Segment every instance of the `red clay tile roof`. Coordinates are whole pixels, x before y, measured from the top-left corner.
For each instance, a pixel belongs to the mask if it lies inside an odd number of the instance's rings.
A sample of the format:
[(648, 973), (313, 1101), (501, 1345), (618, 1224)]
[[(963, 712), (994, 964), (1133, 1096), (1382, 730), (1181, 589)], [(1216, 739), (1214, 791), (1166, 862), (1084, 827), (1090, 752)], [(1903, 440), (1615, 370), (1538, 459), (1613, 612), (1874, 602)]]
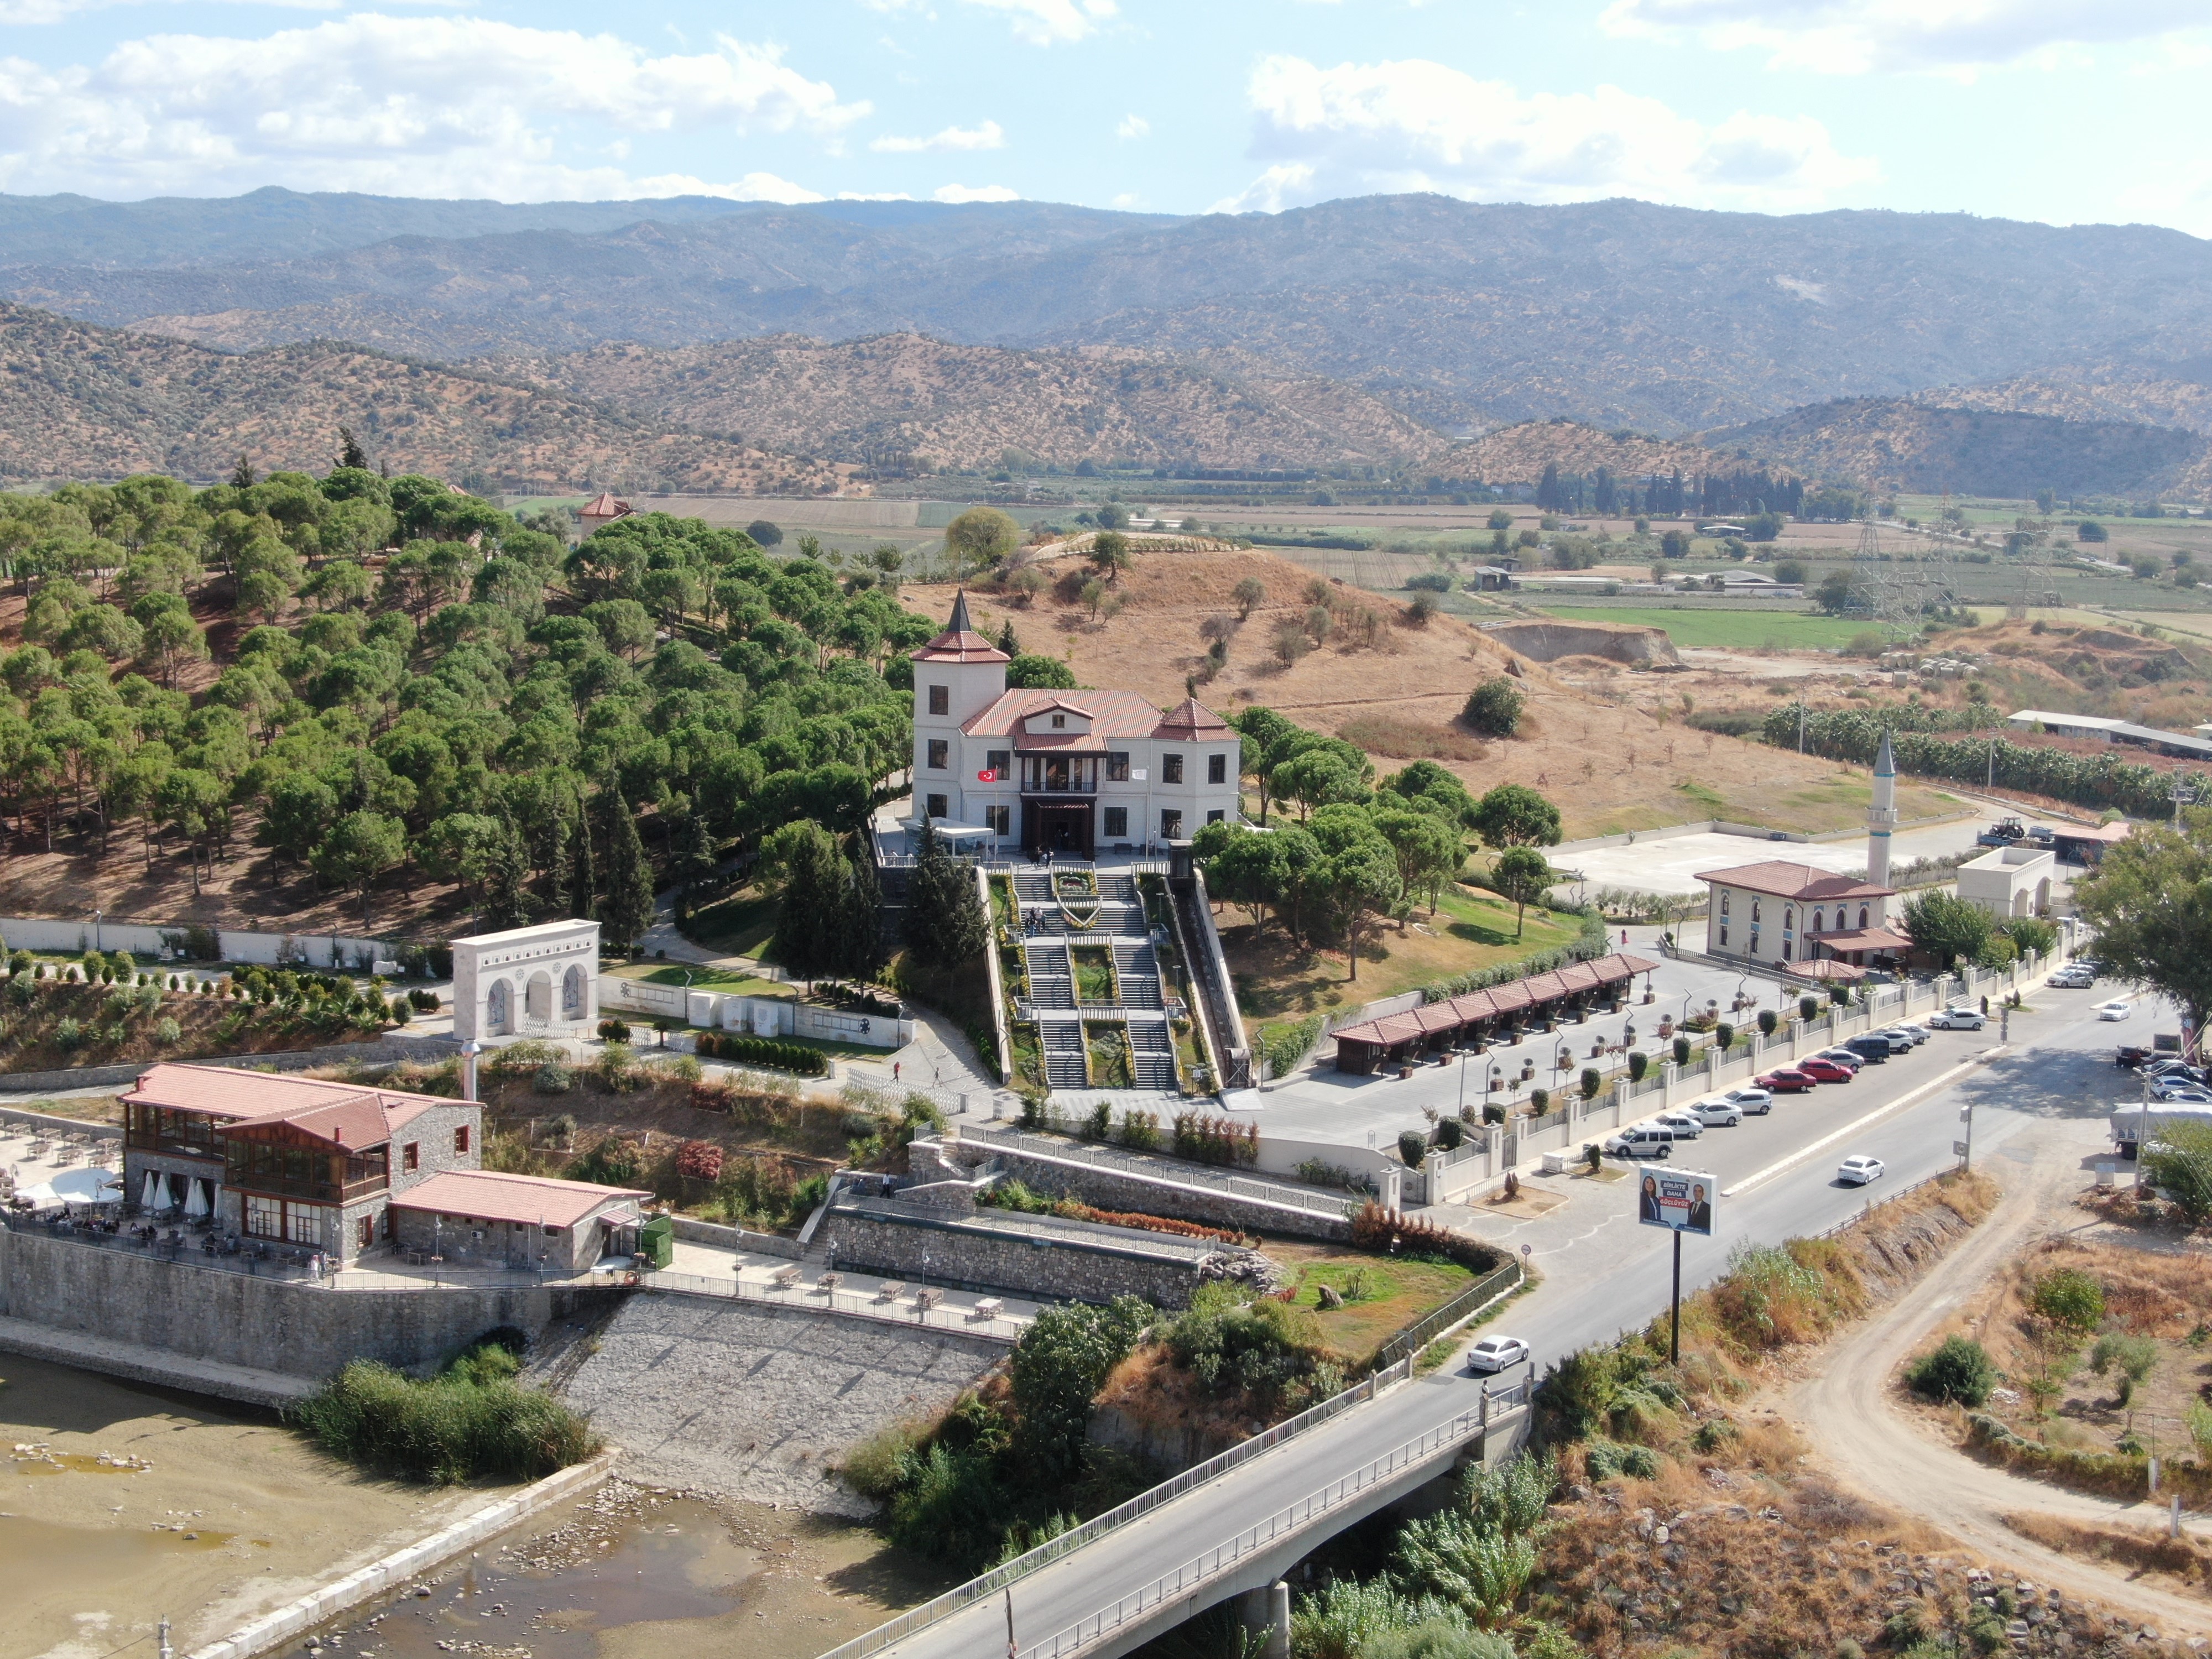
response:
[(1182, 703), (1163, 717), (1156, 732), (1155, 736), (1195, 740), (1226, 738), (1231, 732), (1226, 722), (1192, 698), (1187, 698)]
[(612, 519), (628, 515), (634, 510), (629, 502), (615, 498), (610, 492), (604, 492), (578, 510), (580, 516)]
[[(1081, 709), (1091, 720), (1092, 734), (1103, 738), (1129, 739), (1151, 737), (1160, 721), (1160, 712), (1140, 695), (1127, 690), (1091, 690), (1082, 693)], [(962, 726), (967, 736), (982, 738), (1013, 735), (1020, 723), (1030, 715), (1059, 707), (1072, 707), (1063, 701), (1064, 694), (1043, 690), (1010, 690)]]
[(179, 1063), (159, 1063), (149, 1068), (123, 1096), (124, 1100), (201, 1113), (227, 1122), (292, 1121), (312, 1134), (330, 1138), (328, 1126), (343, 1128), (347, 1146), (372, 1146), (434, 1106), (467, 1104), (463, 1102), (323, 1080)]
[(1652, 972), (1657, 963), (1625, 952), (1613, 954), (1436, 1003), (1336, 1031), (1336, 1040), (1388, 1046), (1440, 1032), (1454, 1030), (1474, 1021), (1510, 1013), (1576, 994), (1627, 981), (1634, 974)]
[(1806, 902), (1894, 896), (1895, 890), (1791, 861), (1771, 860), (1698, 873), (1695, 878), (1757, 893)]
[(1910, 950), (1912, 941), (1906, 936), (1886, 928), (1870, 927), (1862, 929), (1808, 936), (1808, 941), (1837, 951), (1847, 952), (1873, 950)]
[(616, 1188), (559, 1179), (483, 1170), (455, 1170), (439, 1173), (391, 1198), (391, 1207), (445, 1213), (478, 1220), (572, 1227), (611, 1200), (650, 1199), (650, 1191)]
[(957, 592), (947, 629), (909, 657), (915, 662), (935, 662), (982, 663), (1011, 661), (1010, 657), (972, 629), (963, 588)]

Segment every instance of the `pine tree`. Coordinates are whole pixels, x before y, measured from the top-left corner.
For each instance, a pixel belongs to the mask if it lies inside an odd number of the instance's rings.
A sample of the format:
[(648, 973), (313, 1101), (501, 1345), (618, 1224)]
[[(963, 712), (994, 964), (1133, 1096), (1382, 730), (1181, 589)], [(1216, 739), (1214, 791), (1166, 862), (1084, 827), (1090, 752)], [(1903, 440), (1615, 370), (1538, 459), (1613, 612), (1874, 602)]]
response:
[(252, 489), (258, 482), (256, 471), (248, 457), (242, 452), (238, 458), (229, 481), (233, 488), (240, 489)]
[(624, 955), (652, 925), (654, 896), (651, 872), (632, 812), (611, 771), (593, 802), (599, 817), (596, 854), (599, 896), (598, 916), (605, 940)]
[(715, 844), (699, 811), (695, 807), (680, 813), (670, 833), (671, 844), (668, 878), (672, 884), (686, 889), (712, 875), (715, 864)]
[(916, 865), (910, 878), (904, 927), (906, 943), (917, 959), (927, 965), (956, 967), (980, 956), (988, 941), (988, 927), (976, 890), (972, 866), (954, 855), (950, 845), (927, 823), (921, 832)]
[(369, 459), (349, 427), (341, 424), (338, 428), (341, 448), (337, 465), (343, 468), (367, 471), (369, 467)]
[(996, 643), (999, 650), (1012, 657), (1021, 654), (1021, 648), (1010, 617), (1004, 620), (1001, 630)]

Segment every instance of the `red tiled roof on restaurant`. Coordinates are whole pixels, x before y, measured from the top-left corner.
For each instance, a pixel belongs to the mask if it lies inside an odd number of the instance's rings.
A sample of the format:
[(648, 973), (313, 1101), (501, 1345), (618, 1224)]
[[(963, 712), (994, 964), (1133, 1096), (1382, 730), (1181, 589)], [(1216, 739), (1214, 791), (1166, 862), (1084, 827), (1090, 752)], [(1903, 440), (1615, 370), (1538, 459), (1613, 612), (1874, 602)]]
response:
[(374, 1145), (430, 1108), (468, 1103), (321, 1079), (279, 1076), (218, 1066), (161, 1062), (149, 1067), (121, 1097), (125, 1102), (194, 1112), (228, 1123), (290, 1121), (324, 1139), (337, 1139), (325, 1130), (341, 1127), (349, 1146)]
[(553, 1178), (485, 1170), (452, 1170), (436, 1174), (390, 1199), (391, 1207), (436, 1212), (477, 1220), (567, 1227), (577, 1224), (609, 1200), (626, 1198), (641, 1200), (653, 1196), (648, 1190), (623, 1188)]

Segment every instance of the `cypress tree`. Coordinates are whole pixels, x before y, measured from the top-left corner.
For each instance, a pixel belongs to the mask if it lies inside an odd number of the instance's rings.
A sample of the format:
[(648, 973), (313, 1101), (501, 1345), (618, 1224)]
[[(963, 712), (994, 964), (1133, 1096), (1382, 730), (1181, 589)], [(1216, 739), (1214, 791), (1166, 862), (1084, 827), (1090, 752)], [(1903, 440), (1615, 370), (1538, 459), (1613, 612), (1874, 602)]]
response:
[(654, 896), (652, 878), (633, 813), (611, 770), (593, 803), (599, 816), (598, 880), (600, 900), (598, 916), (605, 939), (625, 955), (652, 924)]
[(485, 875), (483, 911), (486, 927), (493, 932), (522, 926), (529, 921), (533, 908), (528, 891), (528, 853), (522, 836), (511, 818), (501, 816), (502, 833)]
[(843, 943), (846, 869), (834, 839), (817, 825), (801, 822), (778, 836), (789, 841), (776, 939), (777, 958), (787, 972), (809, 981), (841, 970)]
[(923, 826), (915, 867), (910, 879), (904, 930), (907, 945), (918, 961), (943, 968), (959, 965), (980, 955), (988, 942), (988, 926), (976, 890), (973, 871), (929, 825)]
[(837, 969), (840, 973), (859, 978), (872, 978), (884, 961), (879, 913), (881, 895), (873, 863), (863, 836), (854, 836), (846, 862), (846, 877), (842, 898)]

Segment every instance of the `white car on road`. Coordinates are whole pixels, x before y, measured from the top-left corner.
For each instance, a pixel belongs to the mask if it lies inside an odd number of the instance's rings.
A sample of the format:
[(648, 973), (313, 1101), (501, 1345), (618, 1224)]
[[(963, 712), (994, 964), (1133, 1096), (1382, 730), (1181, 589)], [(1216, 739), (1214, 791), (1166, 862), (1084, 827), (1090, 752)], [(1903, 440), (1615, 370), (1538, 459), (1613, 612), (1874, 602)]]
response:
[(1715, 1099), (1698, 1103), (1689, 1109), (1698, 1116), (1705, 1127), (1737, 1127), (1741, 1123), (1742, 1109), (1733, 1103), (1723, 1099)]
[(1705, 1122), (1698, 1111), (1687, 1107), (1672, 1109), (1656, 1116), (1652, 1121), (1658, 1125), (1673, 1130), (1679, 1139), (1695, 1139), (1701, 1135)]
[(1478, 1340), (1469, 1350), (1468, 1365), (1471, 1372), (1486, 1374), (1498, 1373), (1528, 1360), (1530, 1354), (1529, 1346), (1521, 1340), (1505, 1336), (1489, 1336)]
[(1745, 1115), (1764, 1115), (1771, 1111), (1772, 1096), (1767, 1090), (1750, 1087), (1730, 1090), (1720, 1097), (1715, 1103), (1723, 1103), (1735, 1108)]
[(1985, 1018), (1977, 1011), (1971, 1009), (1945, 1009), (1928, 1018), (1928, 1025), (1933, 1029), (1980, 1031), (1986, 1023)]
[(2112, 1022), (2125, 1021), (2132, 1015), (2132, 1003), (2125, 999), (2114, 999), (2095, 1006), (2094, 1011), (2100, 1021)]
[(1845, 1158), (1839, 1166), (1837, 1179), (1842, 1184), (1863, 1186), (1881, 1177), (1886, 1170), (1881, 1161), (1870, 1157), (1856, 1155)]

